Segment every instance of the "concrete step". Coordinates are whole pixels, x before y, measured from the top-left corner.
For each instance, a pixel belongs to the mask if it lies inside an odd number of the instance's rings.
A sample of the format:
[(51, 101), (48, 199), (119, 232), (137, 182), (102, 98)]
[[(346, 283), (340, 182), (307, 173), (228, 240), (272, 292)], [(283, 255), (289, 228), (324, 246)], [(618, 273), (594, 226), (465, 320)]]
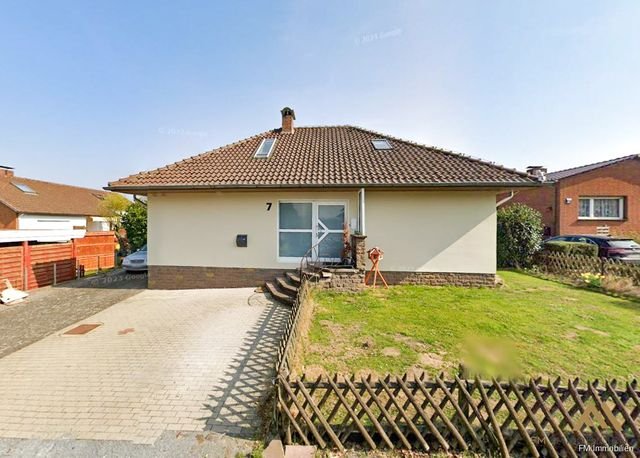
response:
[(311, 281), (318, 281), (321, 277), (319, 273), (314, 271), (309, 270), (305, 270), (302, 272), (302, 276), (307, 279)]
[(271, 282), (266, 282), (265, 286), (267, 290), (272, 296), (276, 300), (286, 305), (293, 305), (294, 301), (294, 298), (290, 296), (279, 291), (275, 285)]
[(288, 282), (287, 277), (276, 277), (276, 285), (279, 290), (284, 293), (292, 297), (296, 296), (298, 291), (298, 287)]
[(293, 284), (297, 286), (299, 286), (301, 282), (299, 275), (296, 273), (290, 272), (286, 272), (285, 275), (291, 284)]

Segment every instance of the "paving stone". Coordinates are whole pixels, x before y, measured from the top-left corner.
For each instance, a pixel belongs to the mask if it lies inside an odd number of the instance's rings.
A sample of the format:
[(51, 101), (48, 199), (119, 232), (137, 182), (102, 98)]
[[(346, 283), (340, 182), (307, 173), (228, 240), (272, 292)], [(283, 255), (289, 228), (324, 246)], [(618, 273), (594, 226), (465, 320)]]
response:
[[(83, 320), (103, 324), (89, 334), (78, 336), (63, 336), (58, 332), (0, 359), (0, 426), (0, 437), (47, 439), (62, 436), (72, 439), (127, 440), (147, 444), (152, 443), (165, 431), (214, 431), (235, 436), (252, 435), (259, 423), (256, 407), (270, 385), (277, 346), (289, 309), (266, 300), (250, 300), (256, 293), (251, 289), (219, 289), (213, 290), (167, 291), (146, 290)], [(118, 331), (127, 328), (136, 330), (123, 335)]]
[(263, 452), (263, 458), (284, 458), (284, 450), (283, 446), (282, 441), (278, 440), (272, 440)]
[(100, 276), (90, 277), (63, 283), (54, 287), (49, 287), (31, 292), (29, 297), (22, 303), (8, 306), (0, 304), (0, 358), (41, 339), (48, 335), (96, 313), (140, 292), (146, 288), (146, 274), (127, 274), (120, 269)]
[(287, 445), (285, 452), (285, 458), (312, 458), (315, 456), (316, 448), (315, 446)]

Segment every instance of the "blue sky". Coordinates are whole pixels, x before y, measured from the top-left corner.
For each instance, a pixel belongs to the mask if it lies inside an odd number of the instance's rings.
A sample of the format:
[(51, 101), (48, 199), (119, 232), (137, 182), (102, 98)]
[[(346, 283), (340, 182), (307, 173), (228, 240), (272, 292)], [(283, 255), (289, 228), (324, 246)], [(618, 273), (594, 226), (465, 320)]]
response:
[(486, 1), (286, 1), (242, 2), (181, 1), (94, 2), (3, 0), (0, 12), (0, 164), (14, 166), (18, 175), (95, 187), (137, 171), (157, 167), (280, 125), (279, 109), (288, 104), (296, 110), (298, 125), (353, 124), (461, 152), (520, 169), (530, 164), (545, 164), (552, 170), (640, 152), (640, 3), (636, 1)]

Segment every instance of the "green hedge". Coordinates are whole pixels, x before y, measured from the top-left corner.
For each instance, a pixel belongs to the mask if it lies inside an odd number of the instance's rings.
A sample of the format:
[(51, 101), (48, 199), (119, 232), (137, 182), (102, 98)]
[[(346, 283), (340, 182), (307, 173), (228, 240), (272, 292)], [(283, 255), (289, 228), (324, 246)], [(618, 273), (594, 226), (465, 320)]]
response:
[(543, 230), (541, 214), (536, 210), (520, 203), (499, 208), (497, 215), (497, 261), (499, 267), (508, 267), (524, 268), (530, 266), (536, 253), (540, 250)]
[(579, 255), (593, 257), (598, 257), (598, 246), (590, 243), (566, 242), (554, 241), (556, 242), (547, 242), (544, 246), (544, 251), (549, 252), (557, 252), (570, 255)]

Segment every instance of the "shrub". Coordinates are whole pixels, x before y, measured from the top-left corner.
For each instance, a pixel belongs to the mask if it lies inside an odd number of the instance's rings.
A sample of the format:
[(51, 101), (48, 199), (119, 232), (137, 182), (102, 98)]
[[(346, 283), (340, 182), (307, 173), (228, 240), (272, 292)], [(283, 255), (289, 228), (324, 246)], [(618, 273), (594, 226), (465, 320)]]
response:
[(543, 228), (541, 214), (537, 211), (525, 205), (519, 203), (498, 209), (497, 216), (497, 259), (499, 267), (511, 267), (522, 268), (529, 267), (532, 263), (534, 255), (541, 247)]
[(610, 275), (606, 275), (602, 280), (601, 285), (603, 289), (614, 294), (625, 295), (629, 295), (640, 296), (640, 288), (636, 286), (631, 278), (625, 277), (619, 277)]
[(602, 287), (603, 275), (599, 274), (589, 273), (582, 273), (581, 277), (587, 286), (591, 288), (598, 288)]
[(568, 242), (554, 241), (552, 242), (547, 242), (544, 246), (544, 251), (549, 252), (556, 252), (569, 255), (579, 255), (593, 257), (598, 257), (598, 246), (588, 243)]
[(144, 246), (147, 242), (147, 207), (143, 203), (136, 201), (128, 207), (126, 212), (122, 218), (122, 224), (126, 231), (128, 240), (131, 248), (134, 251)]

